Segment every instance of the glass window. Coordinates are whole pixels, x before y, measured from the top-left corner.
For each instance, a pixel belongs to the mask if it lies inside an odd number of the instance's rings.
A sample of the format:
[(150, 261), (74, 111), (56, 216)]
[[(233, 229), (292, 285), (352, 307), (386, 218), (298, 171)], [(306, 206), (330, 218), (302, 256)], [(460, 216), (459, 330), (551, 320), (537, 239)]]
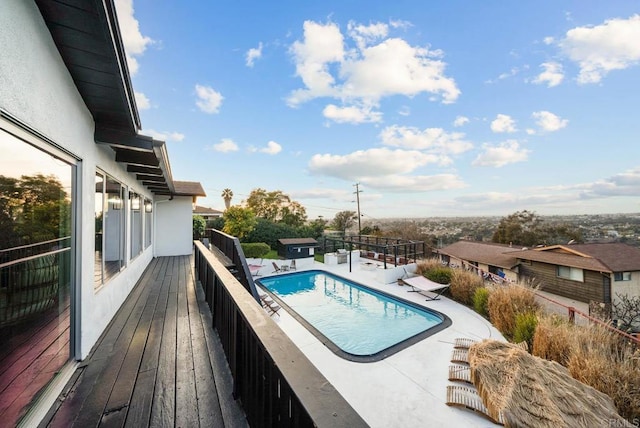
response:
[(563, 266), (557, 266), (557, 275), (558, 277), (575, 281), (584, 282), (583, 270), (578, 268)]
[(105, 190), (105, 183), (104, 176), (100, 173), (96, 173), (95, 182), (95, 251), (94, 274), (94, 287), (98, 287), (102, 285), (104, 280), (103, 275), (103, 264), (102, 266), (104, 249), (103, 240), (103, 221), (105, 208), (104, 205), (106, 200), (104, 196)]
[(631, 272), (615, 272), (614, 275), (614, 280), (617, 281), (630, 281), (631, 279)]
[(103, 259), (101, 264), (103, 283), (105, 283), (124, 267), (125, 259), (125, 209), (124, 186), (119, 182), (106, 174), (105, 178), (104, 197), (105, 198), (102, 228), (103, 238)]
[(142, 197), (134, 192), (129, 192), (130, 200), (130, 223), (131, 245), (131, 257), (132, 259), (141, 253), (142, 249), (142, 237), (143, 231), (142, 226), (142, 212), (143, 208)]
[(144, 214), (145, 222), (144, 220), (145, 228), (145, 234), (144, 247), (147, 248), (151, 245), (152, 239), (152, 225), (153, 207), (153, 203), (149, 200), (145, 198), (144, 206), (145, 216)]
[[(72, 357), (73, 333), (70, 320), (73, 316), (72, 296), (73, 236), (74, 179), (76, 174), (75, 161), (47, 146), (27, 133), (12, 129), (11, 133), (4, 129), (0, 121), (0, 368), (0, 384), (9, 387), (4, 393), (7, 398), (2, 405), (2, 426), (17, 426), (18, 418), (26, 411), (38, 392), (38, 385), (44, 387)], [(47, 148), (42, 150), (34, 145)]]

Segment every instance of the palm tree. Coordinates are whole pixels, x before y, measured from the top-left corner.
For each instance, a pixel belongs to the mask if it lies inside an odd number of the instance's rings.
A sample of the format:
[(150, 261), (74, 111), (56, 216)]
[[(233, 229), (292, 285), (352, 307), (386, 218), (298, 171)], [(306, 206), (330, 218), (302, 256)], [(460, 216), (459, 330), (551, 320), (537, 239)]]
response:
[(222, 192), (221, 196), (224, 200), (226, 209), (229, 209), (233, 195), (233, 193), (230, 188), (225, 188)]

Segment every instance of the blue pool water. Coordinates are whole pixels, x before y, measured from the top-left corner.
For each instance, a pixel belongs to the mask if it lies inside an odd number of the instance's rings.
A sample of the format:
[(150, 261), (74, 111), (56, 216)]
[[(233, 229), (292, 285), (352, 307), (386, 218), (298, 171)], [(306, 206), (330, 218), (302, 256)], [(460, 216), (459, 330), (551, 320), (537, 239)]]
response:
[(331, 349), (337, 354), (345, 358), (356, 361), (376, 361), (386, 357), (450, 325), (450, 319), (443, 314), (422, 308), (407, 301), (403, 301), (325, 271), (311, 270), (270, 277), (260, 278), (257, 282), (288, 308), (290, 312)]

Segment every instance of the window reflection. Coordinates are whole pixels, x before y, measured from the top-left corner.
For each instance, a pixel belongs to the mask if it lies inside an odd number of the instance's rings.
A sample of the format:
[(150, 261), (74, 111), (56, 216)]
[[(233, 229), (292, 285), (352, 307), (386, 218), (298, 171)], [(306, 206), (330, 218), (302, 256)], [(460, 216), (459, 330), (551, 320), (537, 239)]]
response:
[(142, 235), (143, 231), (142, 226), (142, 197), (134, 192), (130, 192), (131, 210), (131, 257), (132, 259), (142, 252)]
[(11, 385), (11, 396), (21, 398), (4, 402), (2, 424), (15, 427), (19, 415), (23, 413), (39, 389), (33, 387), (37, 380), (38, 385), (45, 386), (71, 357), (71, 301), (72, 219), (74, 166), (0, 129), (0, 232), (0, 385)]
[(96, 222), (96, 238), (95, 287), (99, 288), (124, 267), (125, 259), (125, 225), (124, 186), (113, 178), (100, 172), (96, 172), (96, 198), (95, 202)]

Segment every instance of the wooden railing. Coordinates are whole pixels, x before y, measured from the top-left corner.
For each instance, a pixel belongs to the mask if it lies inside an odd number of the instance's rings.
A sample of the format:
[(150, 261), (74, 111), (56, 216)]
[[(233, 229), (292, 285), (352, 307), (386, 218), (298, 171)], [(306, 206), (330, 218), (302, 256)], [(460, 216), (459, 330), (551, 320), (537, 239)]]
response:
[(206, 300), (212, 313), (213, 327), (219, 335), (234, 381), (234, 398), (241, 401), (250, 425), (264, 427), (326, 427), (347, 426), (351, 428), (366, 427), (366, 423), (268, 315), (252, 295), (216, 257), (201, 242), (195, 241), (195, 274), (203, 288)]

